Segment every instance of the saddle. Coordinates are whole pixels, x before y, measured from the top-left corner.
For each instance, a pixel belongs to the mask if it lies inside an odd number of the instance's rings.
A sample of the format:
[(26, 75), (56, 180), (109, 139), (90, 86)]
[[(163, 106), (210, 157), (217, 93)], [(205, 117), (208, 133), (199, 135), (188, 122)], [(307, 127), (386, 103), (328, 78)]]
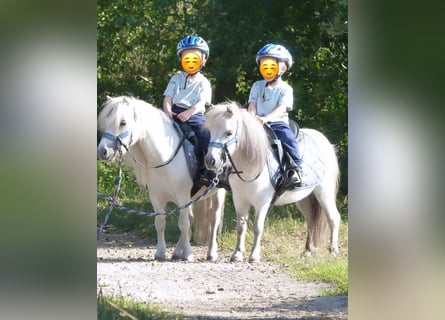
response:
[[(283, 193), (284, 191), (294, 189), (294, 187), (290, 188), (286, 183), (285, 179), (286, 173), (289, 169), (294, 169), (295, 165), (292, 159), (288, 153), (283, 149), (281, 142), (278, 138), (273, 130), (269, 125), (265, 124), (264, 127), (266, 131), (268, 138), (276, 159), (279, 165), (277, 174), (274, 179), (275, 183), (274, 183), (277, 193)], [(294, 134), (295, 139), (297, 139), (299, 132), (299, 127), (295, 120), (289, 119), (289, 125), (291, 129)]]

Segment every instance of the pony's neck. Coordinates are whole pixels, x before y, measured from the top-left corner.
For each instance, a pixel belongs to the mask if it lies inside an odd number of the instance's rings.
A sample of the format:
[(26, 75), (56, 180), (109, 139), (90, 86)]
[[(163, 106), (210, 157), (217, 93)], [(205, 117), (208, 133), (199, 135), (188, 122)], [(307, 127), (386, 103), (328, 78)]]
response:
[(140, 154), (144, 155), (144, 161), (147, 166), (156, 166), (166, 162), (172, 156), (180, 141), (180, 137), (175, 129), (171, 120), (166, 116), (164, 112), (153, 107), (146, 107), (142, 111), (138, 119), (139, 137), (135, 147)]
[(242, 126), (239, 137), (238, 145), (232, 155), (233, 162), (239, 171), (243, 172), (242, 176), (246, 179), (252, 179), (265, 169), (267, 164), (267, 157), (269, 157), (271, 153), (271, 149), (266, 139), (267, 139), (261, 127), (254, 127), (258, 124), (252, 122), (249, 114), (243, 114)]

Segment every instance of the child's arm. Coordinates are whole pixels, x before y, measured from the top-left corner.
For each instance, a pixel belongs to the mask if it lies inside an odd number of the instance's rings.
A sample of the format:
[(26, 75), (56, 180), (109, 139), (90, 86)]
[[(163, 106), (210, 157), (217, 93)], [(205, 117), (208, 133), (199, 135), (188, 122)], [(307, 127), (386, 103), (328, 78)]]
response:
[(171, 118), (173, 118), (174, 114), (175, 116), (176, 114), (172, 112), (172, 97), (168, 96), (165, 96), (163, 102), (163, 108), (165, 113)]
[(253, 102), (249, 102), (247, 110), (254, 116), (256, 116), (257, 112), (257, 105), (256, 101), (251, 101)]

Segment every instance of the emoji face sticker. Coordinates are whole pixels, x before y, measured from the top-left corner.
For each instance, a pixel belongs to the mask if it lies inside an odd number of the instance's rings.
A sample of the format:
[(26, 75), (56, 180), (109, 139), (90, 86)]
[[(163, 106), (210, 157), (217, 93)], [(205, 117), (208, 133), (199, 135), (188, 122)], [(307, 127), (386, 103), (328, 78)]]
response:
[(191, 51), (184, 51), (183, 55), (182, 53), (181, 64), (182, 66), (184, 71), (188, 73), (195, 73), (199, 71), (201, 67), (202, 63), (201, 57), (197, 52)]
[(279, 66), (277, 60), (272, 58), (267, 58), (267, 57), (260, 60), (260, 67), (259, 67), (261, 75), (267, 80), (274, 80), (277, 75), (279, 70)]

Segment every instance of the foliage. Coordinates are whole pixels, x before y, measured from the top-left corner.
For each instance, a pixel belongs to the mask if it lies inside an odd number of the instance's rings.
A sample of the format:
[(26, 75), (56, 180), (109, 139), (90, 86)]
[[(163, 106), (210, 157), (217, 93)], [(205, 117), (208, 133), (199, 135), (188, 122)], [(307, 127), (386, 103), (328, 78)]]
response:
[(150, 1), (98, 0), (97, 5), (98, 24), (97, 45), (98, 49), (97, 62), (98, 107), (104, 102), (106, 95), (131, 94), (160, 107), (163, 93), (171, 74), (179, 70), (180, 66), (175, 50), (179, 40), (188, 34), (198, 34), (208, 41), (211, 50), (209, 61), (203, 71), (212, 82), (214, 95), (213, 103), (230, 99), (246, 104), (251, 84), (260, 78), (254, 58), (257, 50), (269, 41), (285, 45), (292, 53), (295, 61), (294, 66), (284, 75), (284, 79), (294, 88), (294, 108), (289, 117), (296, 119), (301, 127), (315, 128), (323, 132), (337, 148), (342, 172), (341, 195), (347, 195), (347, 49), (347, 0), (304, 1), (284, 0), (277, 6), (276, 1), (266, 0), (260, 2), (252, 0), (241, 1), (235, 0), (177, 0)]

